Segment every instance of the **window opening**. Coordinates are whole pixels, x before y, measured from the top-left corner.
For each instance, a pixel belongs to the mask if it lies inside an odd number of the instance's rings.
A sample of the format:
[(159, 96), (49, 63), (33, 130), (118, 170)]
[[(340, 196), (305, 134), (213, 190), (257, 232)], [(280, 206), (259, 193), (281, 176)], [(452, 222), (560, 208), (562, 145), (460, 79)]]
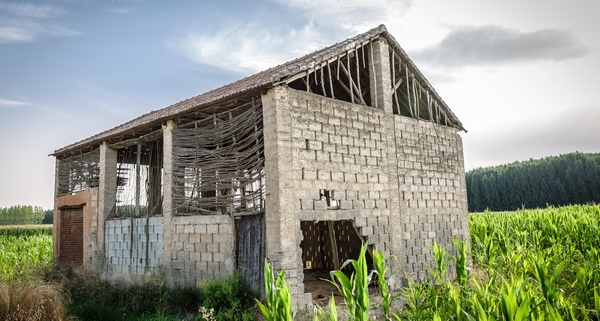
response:
[(69, 195), (89, 188), (98, 187), (99, 177), (99, 149), (96, 149), (90, 152), (62, 158), (60, 159), (57, 170), (58, 181), (57, 192), (58, 195)]
[(325, 200), (327, 205), (328, 210), (329, 209), (339, 209), (339, 200), (335, 199), (334, 195), (334, 191), (330, 190), (321, 189), (320, 191), (319, 189), (320, 198), (321, 200)]
[(161, 139), (153, 142), (141, 143), (123, 148), (117, 150), (117, 186), (116, 203), (114, 217), (139, 217), (158, 214), (162, 213), (163, 184), (162, 183), (163, 166), (162, 157), (163, 152)]

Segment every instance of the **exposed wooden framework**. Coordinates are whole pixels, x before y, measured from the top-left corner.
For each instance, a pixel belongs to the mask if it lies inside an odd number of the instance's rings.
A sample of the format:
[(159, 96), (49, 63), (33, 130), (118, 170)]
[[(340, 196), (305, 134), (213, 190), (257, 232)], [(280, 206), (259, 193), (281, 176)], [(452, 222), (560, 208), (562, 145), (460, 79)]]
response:
[(173, 164), (174, 181), (173, 199), (179, 215), (194, 214), (231, 214), (257, 211), (264, 208), (264, 146), (262, 130), (262, 105), (258, 96), (255, 99), (232, 108), (228, 108), (187, 122), (180, 122), (173, 132)]
[(452, 126), (452, 121), (450, 117), (435, 93), (434, 93), (419, 81), (415, 75), (415, 71), (411, 69), (410, 64), (403, 60), (400, 54), (392, 47), (390, 47), (390, 59), (392, 83), (392, 92), (393, 98), (392, 100), (394, 113), (404, 116), (429, 121), (447, 126)]
[(371, 49), (365, 47), (371, 42), (368, 41), (334, 57), (313, 66), (304, 71), (286, 78), (282, 82), (292, 88), (309, 92), (332, 98), (367, 106), (371, 106), (371, 100), (369, 71), (370, 67), (367, 63), (371, 60), (368, 56)]
[(59, 163), (57, 169), (57, 195), (66, 195), (75, 193), (91, 187), (97, 187), (99, 178), (100, 167), (99, 166), (99, 150), (97, 148), (87, 152), (59, 158)]

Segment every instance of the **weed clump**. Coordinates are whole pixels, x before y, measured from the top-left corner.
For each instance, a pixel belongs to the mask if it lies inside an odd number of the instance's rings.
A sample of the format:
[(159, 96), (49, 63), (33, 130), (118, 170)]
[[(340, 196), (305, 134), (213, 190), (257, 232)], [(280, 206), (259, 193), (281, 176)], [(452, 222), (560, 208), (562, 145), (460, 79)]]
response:
[(0, 319), (4, 320), (25, 321), (60, 321), (66, 319), (67, 307), (63, 296), (60, 290), (56, 286), (48, 284), (36, 282), (27, 282), (9, 281), (0, 283)]
[(250, 308), (254, 303), (254, 299), (255, 295), (248, 284), (238, 275), (233, 275), (225, 279), (218, 279), (209, 281), (203, 285), (204, 298), (202, 305), (204, 308), (214, 309), (213, 315), (217, 321), (237, 320), (246, 321), (251, 321), (255, 320), (254, 314), (250, 312)]

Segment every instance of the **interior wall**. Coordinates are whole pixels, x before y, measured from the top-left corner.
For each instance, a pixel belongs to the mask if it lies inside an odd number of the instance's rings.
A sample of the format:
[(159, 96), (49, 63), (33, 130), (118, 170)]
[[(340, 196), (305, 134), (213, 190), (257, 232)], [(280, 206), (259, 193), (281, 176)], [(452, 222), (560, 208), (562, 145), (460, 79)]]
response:
[[(339, 221), (301, 221), (301, 226), (303, 237), (301, 244), (303, 265), (305, 270), (321, 270), (330, 271), (340, 269), (340, 265), (349, 259), (356, 259), (360, 251), (362, 244), (362, 237), (357, 232), (352, 221), (348, 220), (341, 220)], [(337, 257), (337, 267), (334, 258), (334, 250)]]

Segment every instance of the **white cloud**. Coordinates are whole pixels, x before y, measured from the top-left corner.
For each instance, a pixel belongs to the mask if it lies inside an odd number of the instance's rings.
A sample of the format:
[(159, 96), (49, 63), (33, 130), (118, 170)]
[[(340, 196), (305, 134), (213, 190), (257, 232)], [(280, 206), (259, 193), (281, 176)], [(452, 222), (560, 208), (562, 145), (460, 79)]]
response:
[(25, 42), (32, 41), (36, 38), (33, 33), (25, 29), (17, 27), (5, 26), (0, 26), (0, 44), (4, 43), (21, 42)]
[(0, 98), (0, 108), (19, 107), (30, 105), (29, 103), (17, 100), (6, 99), (4, 98)]
[(399, 19), (413, 5), (413, 0), (372, 0), (368, 1), (360, 0), (272, 0), (272, 1), (284, 6), (290, 7), (298, 13), (306, 18), (314, 21), (319, 24), (328, 26), (331, 33), (332, 29), (340, 31), (345, 31), (347, 35), (352, 35), (364, 32), (381, 24), (393, 24), (395, 20)]
[(570, 31), (559, 29), (543, 29), (531, 32), (523, 32), (494, 25), (486, 25), (482, 26), (464, 26), (452, 27), (450, 33), (436, 45), (415, 52), (411, 55), (415, 60), (432, 65), (448, 67), (460, 67), (476, 65), (480, 66), (529, 62), (552, 61), (561, 61), (583, 57), (591, 53), (590, 49), (585, 45)]
[(43, 18), (50, 18), (57, 17), (61, 16), (67, 12), (67, 11), (62, 8), (50, 5), (43, 5), (27, 3), (12, 3), (0, 2), (0, 10), (6, 11), (12, 14), (20, 17)]
[(44, 36), (73, 36), (81, 34), (62, 23), (58, 20), (68, 12), (60, 7), (49, 5), (6, 3), (0, 1), (0, 44), (19, 42), (29, 42), (34, 41)]
[(392, 23), (401, 16), (412, 4), (412, 0), (376, 0), (372, 1), (352, 0), (343, 1), (333, 0), (271, 0), (273, 3), (293, 11), (294, 22), (289, 21), (289, 26), (295, 22), (296, 27), (276, 26), (267, 24), (265, 17), (249, 22), (239, 22), (220, 27), (215, 33), (191, 31), (184, 37), (170, 43), (171, 47), (195, 62), (226, 70), (242, 73), (257, 72), (322, 48), (375, 27), (383, 23)]
[(195, 62), (234, 72), (247, 74), (267, 69), (288, 60), (319, 49), (324, 45), (320, 35), (315, 29), (311, 22), (300, 29), (291, 29), (283, 31), (265, 27), (252, 23), (240, 23), (221, 28), (216, 33), (197, 33), (191, 32), (185, 37), (169, 44), (171, 47)]

